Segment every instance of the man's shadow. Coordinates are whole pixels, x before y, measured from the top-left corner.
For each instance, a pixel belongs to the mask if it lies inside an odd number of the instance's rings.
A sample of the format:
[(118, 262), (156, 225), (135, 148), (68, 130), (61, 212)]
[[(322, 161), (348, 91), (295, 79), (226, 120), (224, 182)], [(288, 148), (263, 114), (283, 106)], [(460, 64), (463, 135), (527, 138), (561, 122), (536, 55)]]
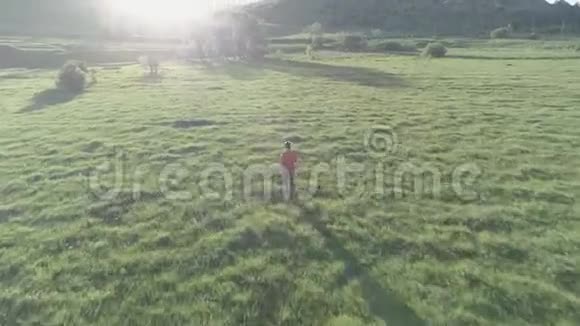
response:
[(427, 325), (427, 322), (423, 320), (406, 304), (398, 299), (394, 293), (385, 288), (371, 276), (368, 272), (362, 265), (355, 255), (350, 252), (343, 246), (341, 242), (323, 222), (324, 218), (327, 214), (319, 207), (308, 207), (300, 204), (302, 213), (301, 216), (302, 222), (309, 224), (322, 235), (328, 247), (336, 258), (342, 260), (345, 264), (345, 269), (343, 275), (343, 281), (346, 283), (356, 278), (360, 283), (364, 299), (367, 303), (372, 314), (380, 318), (388, 325), (415, 326)]

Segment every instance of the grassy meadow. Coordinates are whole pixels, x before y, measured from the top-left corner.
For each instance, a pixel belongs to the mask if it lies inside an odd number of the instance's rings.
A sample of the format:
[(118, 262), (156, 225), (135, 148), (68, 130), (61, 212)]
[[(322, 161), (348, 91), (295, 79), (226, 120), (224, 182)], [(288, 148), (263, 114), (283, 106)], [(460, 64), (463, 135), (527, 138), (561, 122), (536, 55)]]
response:
[[(137, 64), (97, 66), (97, 83), (77, 97), (54, 90), (55, 69), (0, 69), (0, 325), (549, 325), (580, 325), (580, 113), (580, 53), (568, 41), (489, 41), (463, 40), (450, 47), (447, 59), (430, 59), (409, 55), (361, 54), (321, 55), (313, 61), (300, 54), (277, 54), (258, 64), (228, 63), (199, 64), (163, 63), (160, 77), (148, 77)], [(287, 204), (275, 190), (271, 200), (263, 200), (258, 177), (251, 192), (243, 192), (247, 170), (265, 171), (277, 161), (284, 139), (293, 141), (302, 158), (298, 181), (300, 199)], [(427, 166), (442, 177), (437, 196), (412, 194), (413, 178), (396, 181), (403, 166)], [(336, 173), (341, 160), (364, 168), (350, 172), (342, 188)], [(312, 171), (323, 166), (318, 191), (309, 191)], [(231, 180), (229, 197), (223, 192), (229, 182), (208, 172), (222, 169)], [(369, 140), (377, 126), (388, 126), (390, 132)], [(457, 193), (458, 171), (466, 172), (459, 183), (471, 196)], [(208, 196), (208, 188), (223, 195)], [(426, 178), (425, 187), (437, 183)]]

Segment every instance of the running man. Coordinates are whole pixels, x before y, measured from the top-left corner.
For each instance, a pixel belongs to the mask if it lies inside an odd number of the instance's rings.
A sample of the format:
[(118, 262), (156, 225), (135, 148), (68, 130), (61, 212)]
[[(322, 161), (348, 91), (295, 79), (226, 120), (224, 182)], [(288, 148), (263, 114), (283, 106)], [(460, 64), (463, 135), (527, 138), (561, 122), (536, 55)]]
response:
[(288, 141), (284, 142), (285, 150), (281, 155), (280, 162), (283, 172), (284, 193), (286, 200), (290, 200), (294, 199), (296, 195), (295, 182), (295, 175), (299, 157), (297, 152), (292, 149), (292, 144)]

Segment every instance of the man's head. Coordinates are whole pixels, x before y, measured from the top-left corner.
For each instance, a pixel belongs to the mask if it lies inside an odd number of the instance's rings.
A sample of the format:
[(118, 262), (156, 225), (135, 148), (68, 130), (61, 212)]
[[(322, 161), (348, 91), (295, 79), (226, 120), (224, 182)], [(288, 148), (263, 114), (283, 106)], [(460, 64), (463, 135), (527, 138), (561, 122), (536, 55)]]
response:
[(288, 141), (287, 140), (284, 144), (284, 145), (287, 150), (291, 150), (292, 146), (292, 143)]

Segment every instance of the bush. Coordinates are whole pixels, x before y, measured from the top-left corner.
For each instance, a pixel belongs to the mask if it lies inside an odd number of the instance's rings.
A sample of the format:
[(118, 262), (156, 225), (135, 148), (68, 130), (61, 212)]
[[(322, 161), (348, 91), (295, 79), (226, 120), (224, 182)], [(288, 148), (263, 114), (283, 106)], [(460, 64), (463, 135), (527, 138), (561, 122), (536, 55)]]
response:
[(423, 52), (424, 57), (425, 56), (438, 58), (443, 57), (447, 54), (447, 49), (443, 44), (439, 43), (429, 43), (425, 48)]
[(306, 56), (311, 60), (317, 59), (316, 58), (316, 54), (315, 50), (316, 50), (313, 45), (307, 45), (305, 51)]
[(316, 22), (311, 25), (305, 28), (303, 31), (312, 35), (322, 35), (323, 33), (323, 27), (321, 23), (317, 22)]
[(425, 40), (418, 40), (415, 42), (415, 46), (418, 48), (424, 48), (431, 43), (436, 41), (431, 39), (427, 39)]
[(580, 52), (580, 45), (577, 45), (575, 49), (576, 51)]
[(318, 35), (313, 35), (311, 40), (310, 47), (311, 45), (314, 50), (319, 49), (323, 47), (324, 45), (325, 40), (322, 36)]
[(527, 39), (532, 40), (539, 40), (540, 38), (540, 36), (538, 34), (534, 33), (530, 33), (527, 37)]
[(380, 29), (372, 29), (370, 35), (371, 33), (371, 37), (375, 39), (379, 39), (383, 37), (385, 33)]
[(347, 51), (362, 51), (366, 49), (368, 45), (367, 40), (363, 35), (355, 34), (342, 34), (339, 39), (342, 48)]
[(506, 27), (500, 27), (490, 32), (490, 38), (495, 39), (505, 39), (510, 37), (510, 29)]
[(278, 49), (273, 53), (276, 58), (283, 58), (284, 54), (282, 50), (280, 49)]
[(79, 93), (83, 92), (87, 86), (87, 75), (89, 72), (84, 62), (74, 61), (69, 61), (63, 65), (59, 72), (57, 77), (56, 86), (60, 89), (65, 90), (70, 92)]

